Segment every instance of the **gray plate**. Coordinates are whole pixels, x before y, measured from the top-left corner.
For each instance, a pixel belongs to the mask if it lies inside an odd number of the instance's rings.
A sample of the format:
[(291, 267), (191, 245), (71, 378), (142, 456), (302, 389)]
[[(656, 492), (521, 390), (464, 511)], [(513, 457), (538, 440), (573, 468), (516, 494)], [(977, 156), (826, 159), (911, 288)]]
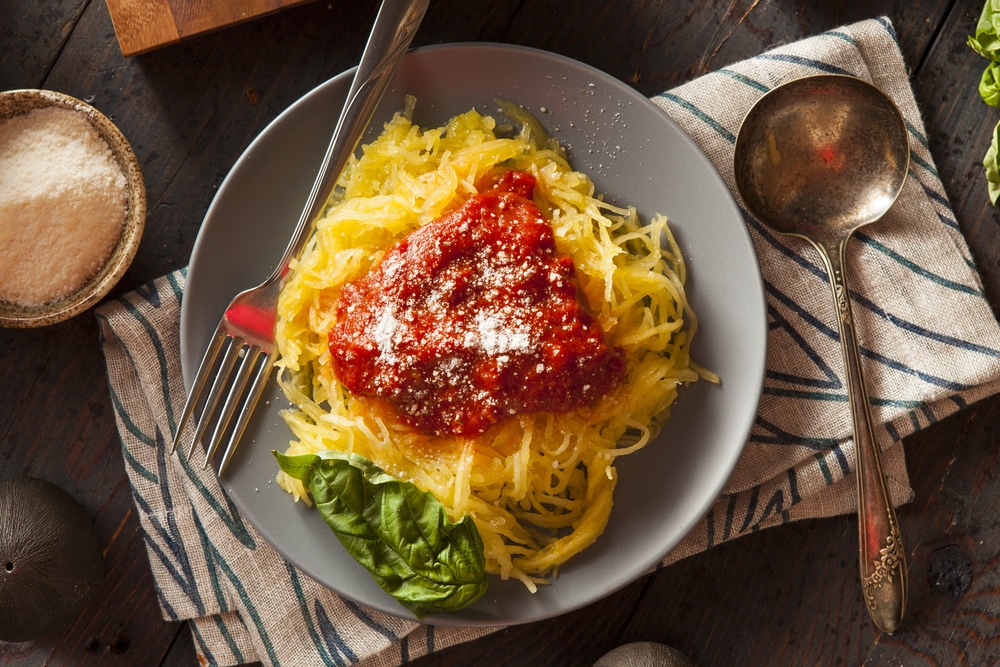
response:
[[(691, 139), (645, 97), (619, 81), (578, 62), (538, 50), (495, 44), (456, 44), (416, 49), (406, 56), (380, 108), (375, 129), (402, 107), (404, 94), (417, 96), (416, 122), (434, 127), (472, 107), (495, 114), (497, 96), (526, 106), (569, 150), (573, 166), (588, 173), (609, 200), (635, 205), (644, 219), (659, 211), (667, 215), (689, 264), (689, 294), (701, 324), (693, 347), (695, 359), (724, 378), (719, 387), (702, 381), (682, 390), (671, 423), (659, 439), (621, 462), (615, 508), (604, 536), (562, 568), (558, 578), (532, 595), (518, 582), (493, 579), (486, 595), (468, 609), (424, 619), (434, 624), (469, 626), (521, 623), (550, 617), (584, 606), (632, 582), (650, 569), (693, 528), (719, 493), (741, 453), (756, 412), (765, 366), (766, 320), (762, 281), (750, 238), (735, 203), (717, 172)], [(234, 294), (265, 279), (277, 262), (301, 210), (353, 74), (349, 71), (319, 86), (278, 116), (245, 151), (225, 180), (208, 211), (192, 255), (181, 319), (182, 368), (188, 387), (221, 313)], [(278, 551), (312, 577), (345, 597), (385, 612), (411, 618), (343, 549), (317, 512), (291, 500), (273, 481), (277, 466), (269, 450), (285, 450), (291, 436), (277, 412), (286, 404), (273, 381), (267, 404), (256, 412), (247, 436), (226, 473), (222, 484), (245, 516)]]

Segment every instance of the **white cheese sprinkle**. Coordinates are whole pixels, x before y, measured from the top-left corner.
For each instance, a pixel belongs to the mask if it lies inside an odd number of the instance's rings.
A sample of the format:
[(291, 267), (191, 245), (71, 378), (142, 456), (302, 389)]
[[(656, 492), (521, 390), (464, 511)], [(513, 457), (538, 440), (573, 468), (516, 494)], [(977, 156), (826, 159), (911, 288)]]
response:
[(391, 304), (386, 304), (379, 320), (373, 332), (373, 338), (378, 348), (381, 361), (388, 364), (394, 364), (397, 362), (396, 355), (396, 337), (400, 327), (400, 322), (396, 317)]

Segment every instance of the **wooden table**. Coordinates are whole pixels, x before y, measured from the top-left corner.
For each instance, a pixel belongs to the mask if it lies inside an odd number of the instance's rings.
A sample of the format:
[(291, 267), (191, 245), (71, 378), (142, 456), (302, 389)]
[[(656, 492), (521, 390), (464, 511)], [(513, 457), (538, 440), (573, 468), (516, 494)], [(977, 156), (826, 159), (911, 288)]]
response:
[[(917, 499), (899, 512), (911, 563), (911, 599), (903, 628), (892, 637), (877, 633), (866, 616), (856, 572), (857, 537), (854, 517), (802, 522), (746, 537), (674, 565), (576, 613), (510, 630), (414, 662), (423, 667), (454, 665), (587, 665), (620, 643), (639, 640), (665, 641), (704, 665), (988, 665), (1000, 660), (1000, 447), (1000, 396), (968, 408), (906, 440), (908, 466)], [(0, 89), (47, 87), (91, 102), (114, 120), (129, 139), (144, 170), (150, 204), (145, 239), (117, 294), (187, 264), (199, 226), (220, 182), (245, 147), (279, 112), (320, 82), (356, 64), (378, 3), (318, 1), (130, 59), (121, 55), (105, 3), (100, 0), (0, 1)], [(546, 49), (598, 67), (650, 95), (776, 45), (861, 19), (887, 14), (894, 22), (928, 128), (932, 151), (994, 308), (1000, 308), (1000, 217), (988, 201), (980, 163), (1000, 112), (981, 103), (976, 90), (984, 62), (966, 46), (982, 0), (771, 1), (747, 0), (544, 1), (496, 0), (481, 3), (434, 0), (414, 45), (472, 40), (507, 42)], [(0, 643), (0, 663), (23, 665), (196, 665), (197, 656), (185, 625), (162, 621), (122, 461), (95, 320), (90, 313), (39, 330), (0, 330), (0, 477), (37, 474), (68, 489), (94, 516), (110, 571), (100, 596), (63, 637), (24, 645)]]

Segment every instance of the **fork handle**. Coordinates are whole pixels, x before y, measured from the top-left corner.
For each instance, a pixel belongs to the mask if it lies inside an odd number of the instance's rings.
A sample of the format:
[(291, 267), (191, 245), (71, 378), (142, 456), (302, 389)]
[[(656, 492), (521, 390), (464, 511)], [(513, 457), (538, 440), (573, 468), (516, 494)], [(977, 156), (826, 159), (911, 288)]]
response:
[(383, 0), (336, 126), (313, 186), (289, 244), (268, 282), (280, 281), (287, 271), (288, 263), (300, 254), (337, 183), (340, 175), (371, 121), (377, 107), (424, 16), (430, 0)]

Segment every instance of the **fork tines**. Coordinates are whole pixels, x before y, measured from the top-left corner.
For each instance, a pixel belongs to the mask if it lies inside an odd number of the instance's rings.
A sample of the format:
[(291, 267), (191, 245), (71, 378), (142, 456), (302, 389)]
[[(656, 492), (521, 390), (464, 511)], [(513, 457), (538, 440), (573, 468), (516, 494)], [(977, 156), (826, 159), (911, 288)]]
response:
[[(217, 328), (196, 375), (196, 381), (185, 404), (171, 450), (175, 451), (196, 412), (200, 415), (194, 423), (195, 431), (188, 452), (188, 458), (192, 455), (195, 445), (201, 442), (208, 429), (212, 428), (210, 439), (205, 444), (204, 466), (214, 456), (223, 441), (227, 441), (218, 470), (220, 475), (230, 460), (258, 401), (264, 390), (273, 362), (270, 354), (258, 345), (249, 344), (242, 338), (227, 331), (224, 322)], [(215, 376), (208, 394), (204, 397), (209, 376)], [(219, 404), (225, 394), (225, 400), (220, 411)], [(239, 414), (236, 423), (232, 423), (234, 414)]]

